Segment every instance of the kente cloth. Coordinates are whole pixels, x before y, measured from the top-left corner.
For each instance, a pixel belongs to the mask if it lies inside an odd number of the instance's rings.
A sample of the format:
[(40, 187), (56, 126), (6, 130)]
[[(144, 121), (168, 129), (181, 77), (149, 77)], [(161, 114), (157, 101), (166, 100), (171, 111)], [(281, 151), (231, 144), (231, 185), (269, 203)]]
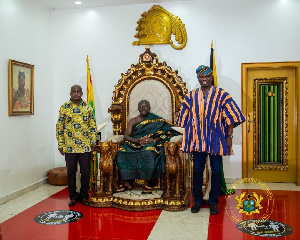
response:
[(60, 109), (58, 118), (56, 126), (56, 137), (58, 141), (58, 148), (63, 147), (63, 151), (66, 153), (82, 153), (91, 151), (91, 144), (96, 144), (96, 124), (94, 116), (92, 107), (83, 101), (78, 105), (74, 104), (70, 99), (62, 105)]
[(177, 118), (177, 125), (184, 128), (183, 139), (181, 150), (187, 153), (192, 153), (193, 151), (204, 152), (211, 154), (218, 154), (222, 156), (229, 155), (233, 155), (232, 147), (229, 147), (226, 140), (227, 134), (228, 136), (227, 129), (228, 125), (234, 124), (234, 128), (245, 121), (245, 117), (231, 96), (224, 89), (213, 86), (204, 94), (200, 87), (193, 90), (186, 95), (184, 100), (183, 100), (181, 108)]
[(209, 74), (211, 75), (212, 73), (212, 69), (207, 66), (203, 65), (200, 65), (196, 70), (196, 72), (197, 76)]
[(159, 178), (163, 172), (165, 174), (165, 155), (163, 150), (163, 146), (164, 142), (168, 141), (172, 136), (176, 136), (177, 132), (170, 127), (174, 126), (169, 122), (162, 118), (154, 114), (149, 113), (145, 119), (136, 123), (133, 125), (131, 137), (137, 139), (143, 137), (156, 138), (160, 137), (162, 139), (161, 141), (153, 142), (143, 146), (126, 141), (123, 143), (117, 153), (116, 158), (117, 163), (121, 180), (140, 179), (146, 180), (150, 180), (154, 178)]

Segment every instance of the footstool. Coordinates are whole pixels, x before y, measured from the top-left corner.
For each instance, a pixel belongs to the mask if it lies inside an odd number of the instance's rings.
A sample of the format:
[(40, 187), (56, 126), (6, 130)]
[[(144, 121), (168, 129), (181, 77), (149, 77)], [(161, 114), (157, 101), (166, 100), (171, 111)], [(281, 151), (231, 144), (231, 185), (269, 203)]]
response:
[(49, 184), (53, 185), (64, 186), (62, 185), (67, 185), (68, 183), (67, 171), (66, 167), (57, 167), (59, 168), (54, 168), (50, 170), (47, 172), (48, 180)]

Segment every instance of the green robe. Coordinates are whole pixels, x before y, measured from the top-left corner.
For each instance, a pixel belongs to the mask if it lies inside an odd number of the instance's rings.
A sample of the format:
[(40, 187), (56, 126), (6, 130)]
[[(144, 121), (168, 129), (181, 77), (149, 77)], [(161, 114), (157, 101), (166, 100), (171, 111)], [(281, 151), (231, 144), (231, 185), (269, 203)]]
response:
[(137, 139), (141, 137), (145, 137), (156, 138), (160, 137), (162, 140), (158, 142), (154, 142), (143, 146), (126, 141), (123, 143), (117, 153), (116, 158), (117, 163), (121, 180), (140, 179), (146, 180), (150, 180), (154, 178), (159, 178), (161, 174), (165, 172), (165, 156), (163, 150), (163, 143), (169, 140), (172, 136), (178, 135), (176, 131), (171, 128), (173, 126), (171, 123), (156, 115), (151, 113), (149, 113), (145, 119), (136, 123), (133, 125), (131, 137)]

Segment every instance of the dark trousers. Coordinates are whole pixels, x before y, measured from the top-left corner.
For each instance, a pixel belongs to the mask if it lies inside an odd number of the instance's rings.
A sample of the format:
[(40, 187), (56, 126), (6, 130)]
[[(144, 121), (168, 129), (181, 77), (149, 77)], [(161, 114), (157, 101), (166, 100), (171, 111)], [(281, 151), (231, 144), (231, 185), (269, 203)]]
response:
[[(89, 152), (85, 152), (87, 153), (65, 153), (65, 158), (68, 176), (68, 184), (69, 196), (71, 200), (89, 199), (87, 198), (89, 198), (88, 189), (89, 191), (90, 163), (90, 159), (91, 153)], [(76, 180), (77, 164), (78, 160), (79, 162), (81, 177), (81, 187), (80, 192), (79, 194), (76, 190)]]
[[(193, 154), (193, 160), (194, 164), (193, 169), (193, 192), (194, 202), (202, 204), (203, 202), (203, 195), (202, 191), (203, 179), (203, 173), (205, 168), (206, 160), (208, 154), (204, 152), (198, 152), (194, 151)], [(213, 155), (209, 154), (210, 158), (211, 176), (211, 189), (209, 195), (209, 205), (217, 205), (221, 190), (222, 174), (222, 156), (218, 155)]]

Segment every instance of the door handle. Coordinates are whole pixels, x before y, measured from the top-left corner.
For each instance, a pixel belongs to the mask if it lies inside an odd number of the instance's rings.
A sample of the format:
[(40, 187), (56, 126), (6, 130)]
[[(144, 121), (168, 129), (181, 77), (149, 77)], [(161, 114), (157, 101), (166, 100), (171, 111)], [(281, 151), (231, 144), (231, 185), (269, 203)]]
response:
[(250, 131), (250, 123), (254, 123), (256, 121), (251, 121), (250, 118), (250, 114), (248, 114), (248, 122), (247, 120), (248, 124), (248, 134)]

